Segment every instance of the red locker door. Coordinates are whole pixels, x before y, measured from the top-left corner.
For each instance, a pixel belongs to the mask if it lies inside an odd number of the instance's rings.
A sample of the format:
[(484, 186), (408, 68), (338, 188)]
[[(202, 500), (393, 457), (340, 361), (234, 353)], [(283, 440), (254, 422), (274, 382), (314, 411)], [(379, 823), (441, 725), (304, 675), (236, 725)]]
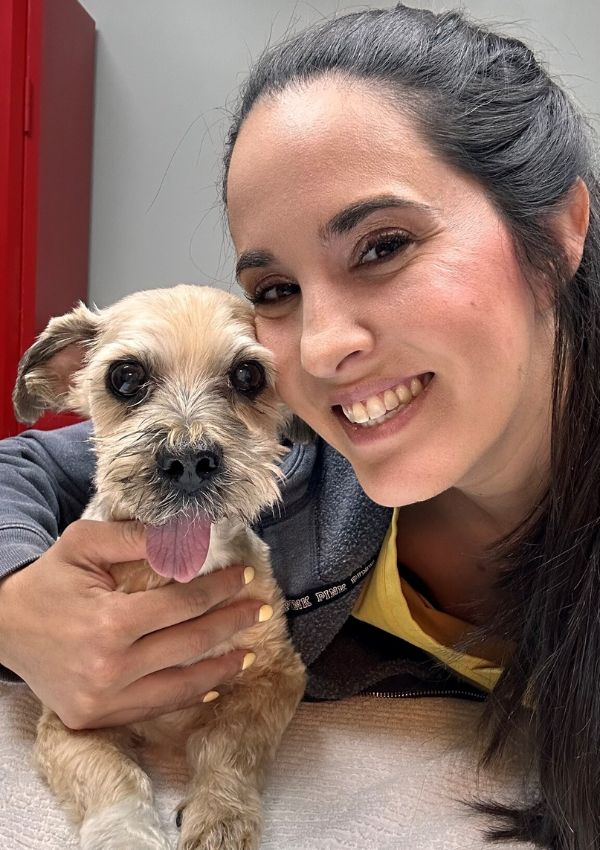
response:
[[(22, 430), (13, 419), (10, 397), (19, 358), (51, 316), (68, 311), (78, 299), (85, 300), (87, 295), (95, 40), (95, 23), (75, 0), (0, 0), (0, 295), (3, 307), (0, 312), (0, 437)], [(44, 417), (36, 427), (52, 427), (70, 421), (69, 417)]]
[(23, 132), (27, 19), (27, 4), (5, 0), (0, 0), (0, 297), (3, 305), (0, 311), (0, 435), (3, 436), (14, 430), (10, 400), (10, 387), (13, 382), (20, 344), (22, 227), (24, 141)]

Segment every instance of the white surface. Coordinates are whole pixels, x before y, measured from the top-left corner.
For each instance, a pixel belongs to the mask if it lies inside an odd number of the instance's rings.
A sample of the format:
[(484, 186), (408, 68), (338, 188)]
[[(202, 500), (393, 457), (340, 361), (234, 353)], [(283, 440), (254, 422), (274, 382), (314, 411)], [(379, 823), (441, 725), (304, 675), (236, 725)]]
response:
[[(451, 699), (394, 700), (359, 697), (337, 703), (303, 704), (286, 735), (264, 796), (266, 823), (261, 850), (475, 850), (489, 850), (480, 831), (488, 822), (458, 801), (479, 793), (503, 800), (520, 793), (514, 763), (490, 773), (477, 773), (473, 733), (482, 705)], [(29, 762), (38, 708), (32, 696), (24, 686), (0, 686), (0, 850), (73, 850), (78, 846), (74, 831)], [(175, 839), (174, 815), (186, 780), (183, 764), (151, 764), (150, 773), (154, 779), (159, 813)], [(515, 844), (496, 844), (497, 850), (515, 850)]]

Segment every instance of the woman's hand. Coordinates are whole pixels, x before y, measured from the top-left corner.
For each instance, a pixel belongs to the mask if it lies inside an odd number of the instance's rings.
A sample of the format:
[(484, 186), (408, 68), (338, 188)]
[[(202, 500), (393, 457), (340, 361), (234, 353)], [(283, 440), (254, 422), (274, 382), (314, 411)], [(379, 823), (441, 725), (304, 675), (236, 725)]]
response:
[(37, 561), (0, 582), (0, 662), (20, 676), (45, 705), (54, 710), (68, 728), (79, 729), (118, 725), (144, 719), (199, 703), (206, 694), (242, 670), (243, 650), (180, 667), (222, 641), (257, 622), (260, 600), (238, 601), (212, 612), (213, 607), (235, 596), (244, 586), (244, 566), (237, 566), (198, 577), (188, 584), (175, 584), (131, 594), (118, 592), (108, 569), (111, 565), (145, 558), (145, 531), (137, 522), (102, 522), (79, 520), (67, 528), (61, 538)]

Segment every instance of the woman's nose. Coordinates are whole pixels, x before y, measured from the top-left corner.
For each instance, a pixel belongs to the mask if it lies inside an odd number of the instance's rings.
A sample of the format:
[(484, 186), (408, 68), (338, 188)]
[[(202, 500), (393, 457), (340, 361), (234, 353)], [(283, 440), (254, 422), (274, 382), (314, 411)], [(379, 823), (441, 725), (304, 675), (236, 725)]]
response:
[(310, 298), (303, 297), (303, 321), (301, 343), (301, 361), (303, 369), (316, 377), (331, 378), (339, 374), (346, 364), (371, 351), (373, 347), (373, 337), (363, 319), (359, 319), (351, 299), (319, 299), (312, 302)]

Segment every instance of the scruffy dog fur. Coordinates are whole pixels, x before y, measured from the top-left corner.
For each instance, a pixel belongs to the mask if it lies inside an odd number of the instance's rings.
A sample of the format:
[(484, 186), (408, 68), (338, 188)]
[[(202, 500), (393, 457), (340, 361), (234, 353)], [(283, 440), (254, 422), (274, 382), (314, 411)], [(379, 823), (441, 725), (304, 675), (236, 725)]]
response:
[[(130, 592), (192, 577), (189, 563), (171, 564), (169, 552), (180, 555), (171, 534), (187, 527), (201, 529), (200, 538), (209, 546), (202, 574), (236, 563), (254, 566), (255, 578), (236, 598), (253, 597), (273, 605), (273, 618), (249, 628), (204, 656), (217, 656), (237, 647), (256, 652), (255, 664), (219, 689), (220, 699), (117, 729), (71, 731), (46, 707), (39, 722), (35, 752), (38, 765), (54, 793), (81, 824), (81, 848), (91, 850), (168, 850), (169, 844), (154, 809), (149, 779), (135, 760), (139, 740), (186, 750), (191, 776), (187, 798), (183, 801), (179, 850), (256, 850), (261, 833), (260, 789), (264, 774), (302, 695), (305, 682), (304, 666), (288, 640), (281, 594), (272, 576), (267, 547), (248, 527), (262, 509), (278, 501), (278, 461), (283, 451), (280, 440), (288, 416), (274, 389), (274, 369), (268, 352), (255, 341), (252, 310), (237, 298), (214, 288), (180, 285), (173, 288), (138, 292), (103, 310), (91, 311), (82, 304), (65, 316), (54, 318), (22, 359), (13, 399), (20, 420), (34, 422), (44, 409), (74, 410), (92, 419), (97, 460), (96, 492), (83, 517), (98, 520), (138, 519), (157, 536), (155, 564), (148, 535), (148, 561), (114, 566), (112, 573), (121, 591)], [(160, 549), (166, 538), (167, 556)]]

